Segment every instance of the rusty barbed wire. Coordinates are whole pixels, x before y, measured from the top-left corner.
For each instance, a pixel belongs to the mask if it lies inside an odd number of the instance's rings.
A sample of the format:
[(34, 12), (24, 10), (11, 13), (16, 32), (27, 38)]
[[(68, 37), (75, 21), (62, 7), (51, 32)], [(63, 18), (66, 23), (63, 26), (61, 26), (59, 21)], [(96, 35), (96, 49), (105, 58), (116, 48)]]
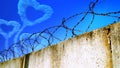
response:
[[(90, 23), (85, 30), (86, 33), (90, 28), (94, 21), (96, 17), (96, 16), (100, 16), (107, 17), (115, 18), (116, 20), (113, 21), (113, 23), (118, 22), (120, 19), (120, 15), (119, 17), (120, 11), (120, 10), (118, 11), (112, 12), (102, 13), (98, 13), (94, 11), (95, 8), (99, 1), (100, 0), (96, 0), (91, 2), (90, 3), (88, 7), (89, 9), (85, 12), (81, 12), (71, 16), (67, 18), (63, 18), (60, 25), (54, 26), (47, 28), (40, 32), (31, 34), (30, 36), (17, 42), (18, 43), (15, 43), (12, 45), (7, 49), (3, 51), (0, 51), (0, 62), (4, 62), (13, 58), (20, 57), (31, 52), (36, 51), (42, 48), (44, 48), (48, 46), (50, 46), (57, 43), (65, 40), (69, 38), (74, 37), (77, 35), (78, 35), (82, 32), (83, 34), (84, 30), (83, 32), (80, 28), (78, 30), (78, 28), (81, 23), (85, 23), (83, 22), (87, 16), (88, 15), (92, 15), (91, 18), (93, 18), (89, 21)], [(79, 20), (77, 22), (71, 23), (74, 24), (72, 27), (69, 27), (68, 21), (72, 20), (77, 17), (81, 16), (80, 17)], [(62, 35), (64, 36), (59, 36), (59, 32), (62, 31), (62, 33), (60, 35), (64, 34)]]

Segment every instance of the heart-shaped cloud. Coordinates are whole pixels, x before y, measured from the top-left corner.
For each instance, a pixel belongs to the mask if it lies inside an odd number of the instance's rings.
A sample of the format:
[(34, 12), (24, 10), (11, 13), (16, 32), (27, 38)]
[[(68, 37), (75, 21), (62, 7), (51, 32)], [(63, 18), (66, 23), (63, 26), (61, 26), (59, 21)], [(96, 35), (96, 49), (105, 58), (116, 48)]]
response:
[[(24, 25), (29, 26), (31, 26), (35, 24), (40, 23), (46, 20), (52, 15), (53, 11), (51, 7), (47, 5), (43, 5), (39, 4), (36, 0), (19, 0), (18, 7), (18, 13), (20, 16), (21, 20), (22, 20)], [(32, 7), (37, 11), (43, 11), (44, 13), (45, 14), (41, 17), (40, 17), (37, 19), (33, 21), (28, 20), (27, 16), (26, 15), (26, 8), (31, 6)]]
[[(9, 26), (13, 26), (13, 30), (7, 33), (5, 32), (4, 31), (1, 27), (0, 30), (0, 34), (3, 35), (4, 38), (10, 37), (9, 38), (15, 33), (19, 30), (20, 26), (20, 24), (18, 22), (14, 21), (8, 21), (1, 19), (0, 20), (0, 25), (4, 24), (5, 25)], [(8, 29), (9, 29), (9, 28), (8, 27)]]

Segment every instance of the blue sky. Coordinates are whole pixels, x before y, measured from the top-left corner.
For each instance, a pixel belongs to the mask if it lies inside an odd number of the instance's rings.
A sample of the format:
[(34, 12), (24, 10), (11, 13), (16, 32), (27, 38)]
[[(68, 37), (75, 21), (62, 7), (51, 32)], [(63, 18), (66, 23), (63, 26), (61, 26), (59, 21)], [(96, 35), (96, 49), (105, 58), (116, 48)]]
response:
[[(39, 32), (46, 28), (50, 27), (51, 26), (58, 25), (60, 24), (63, 17), (66, 18), (67, 18), (77, 13), (86, 11), (88, 10), (88, 6), (91, 1), (95, 1), (93, 0), (36, 0), (39, 4), (46, 5), (50, 6), (52, 8), (53, 12), (50, 17), (46, 20), (42, 21), (43, 22), (30, 26), (28, 26), (23, 29), (20, 34), (25, 33), (30, 33)], [(18, 4), (19, 0), (0, 0), (0, 19), (2, 19), (8, 21), (15, 21), (21, 25), (20, 29), (23, 25), (24, 25), (22, 20), (21, 19), (19, 14), (18, 13)], [(95, 8), (95, 12), (102, 13), (115, 11), (119, 11), (120, 9), (119, 5), (120, 1), (120, 0), (100, 0), (96, 7)], [(103, 17), (97, 16), (96, 17), (92, 25), (89, 30), (89, 31), (106, 26), (110, 24), (115, 20), (117, 19), (107, 17)], [(43, 10), (40, 11), (36, 11), (33, 7), (30, 7), (26, 8), (26, 15), (29, 20), (32, 21), (38, 18), (43, 16), (44, 14)], [(79, 28), (84, 31), (88, 26), (90, 24), (89, 21), (91, 18), (92, 17), (88, 15), (88, 18), (84, 21), (85, 22), (80, 24)], [(5, 49), (6, 45), (5, 47), (5, 39), (0, 33), (0, 50), (1, 50)], [(0, 29), (1, 27), (4, 31), (5, 32), (10, 32), (12, 30), (12, 26), (0, 25)], [(16, 34), (13, 34), (9, 39), (8, 45), (10, 45), (14, 42), (10, 40), (13, 40)], [(70, 26), (74, 24), (74, 22), (77, 22), (77, 20), (75, 20), (79, 18), (77, 18), (72, 20), (70, 21), (73, 23), (68, 23), (69, 25)], [(17, 40), (19, 40), (20, 35), (19, 35)], [(63, 37), (61, 36), (63, 35), (59, 34), (57, 35)]]

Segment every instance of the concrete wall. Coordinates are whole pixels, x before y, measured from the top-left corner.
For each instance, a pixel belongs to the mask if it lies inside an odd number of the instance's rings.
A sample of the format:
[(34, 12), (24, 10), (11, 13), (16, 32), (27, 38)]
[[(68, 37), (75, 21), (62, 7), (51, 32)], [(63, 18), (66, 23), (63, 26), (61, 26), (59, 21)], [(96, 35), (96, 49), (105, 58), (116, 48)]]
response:
[(34, 52), (25, 56), (24, 57), (9, 61), (2, 63), (0, 63), (0, 68), (120, 68), (120, 23), (116, 23), (101, 29), (95, 30), (91, 32), (83, 34), (84, 35), (77, 36), (75, 37), (60, 43), (53, 46), (50, 46), (46, 48), (36, 52)]

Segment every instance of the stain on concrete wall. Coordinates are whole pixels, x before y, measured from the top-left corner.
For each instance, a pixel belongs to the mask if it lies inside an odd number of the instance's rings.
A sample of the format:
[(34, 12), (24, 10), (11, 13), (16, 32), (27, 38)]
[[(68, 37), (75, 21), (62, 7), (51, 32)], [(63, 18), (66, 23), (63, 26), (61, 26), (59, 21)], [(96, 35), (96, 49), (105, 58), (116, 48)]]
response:
[[(104, 28), (103, 28), (86, 33), (75, 37), (65, 41), (52, 46), (48, 46), (47, 48), (37, 51), (25, 56), (24, 58), (20, 58), (13, 60), (2, 63), (0, 63), (0, 68), (120, 68), (120, 23), (115, 23), (117, 24), (113, 24)], [(29, 60), (28, 58), (29, 56)]]
[(25, 63), (24, 64), (24, 59), (26, 58), (22, 57), (20, 58), (19, 58), (8, 61), (0, 63), (0, 68), (25, 68), (23, 67)]
[(31, 53), (29, 61), (29, 68), (48, 68), (52, 65), (51, 64), (50, 58), (51, 59), (50, 53), (51, 55), (50, 47), (48, 47), (44, 49), (37, 52), (35, 52)]
[(120, 68), (120, 23), (116, 23), (116, 24), (110, 26), (110, 36), (111, 46), (112, 52), (113, 66), (115, 68)]

